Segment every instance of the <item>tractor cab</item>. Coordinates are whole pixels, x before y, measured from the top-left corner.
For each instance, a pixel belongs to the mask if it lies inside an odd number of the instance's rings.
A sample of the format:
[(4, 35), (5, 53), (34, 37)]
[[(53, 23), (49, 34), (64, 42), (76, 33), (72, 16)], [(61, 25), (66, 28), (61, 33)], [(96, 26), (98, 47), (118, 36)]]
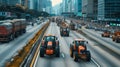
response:
[(44, 37), (41, 44), (40, 51), (40, 56), (43, 57), (44, 57), (45, 53), (47, 55), (56, 55), (56, 57), (59, 57), (60, 53), (59, 44), (58, 38), (56, 36), (52, 35), (47, 35), (49, 36), (44, 36)]

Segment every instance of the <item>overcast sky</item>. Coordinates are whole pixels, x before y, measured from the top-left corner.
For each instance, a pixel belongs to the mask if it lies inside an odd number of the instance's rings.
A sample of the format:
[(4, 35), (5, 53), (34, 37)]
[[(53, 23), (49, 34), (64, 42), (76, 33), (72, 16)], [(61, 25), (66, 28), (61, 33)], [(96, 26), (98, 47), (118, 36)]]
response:
[(52, 6), (54, 6), (62, 2), (62, 0), (51, 0), (52, 2)]

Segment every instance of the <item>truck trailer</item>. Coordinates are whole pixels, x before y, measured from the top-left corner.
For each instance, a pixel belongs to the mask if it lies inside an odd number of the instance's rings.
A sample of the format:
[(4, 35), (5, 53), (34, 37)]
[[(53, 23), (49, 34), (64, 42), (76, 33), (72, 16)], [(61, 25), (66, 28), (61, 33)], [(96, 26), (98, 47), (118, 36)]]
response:
[(25, 19), (13, 19), (15, 20), (11, 20), (3, 21), (0, 25), (0, 42), (8, 42), (12, 40), (14, 40), (15, 37), (17, 37), (22, 34), (26, 32), (26, 25), (27, 25), (25, 21)]

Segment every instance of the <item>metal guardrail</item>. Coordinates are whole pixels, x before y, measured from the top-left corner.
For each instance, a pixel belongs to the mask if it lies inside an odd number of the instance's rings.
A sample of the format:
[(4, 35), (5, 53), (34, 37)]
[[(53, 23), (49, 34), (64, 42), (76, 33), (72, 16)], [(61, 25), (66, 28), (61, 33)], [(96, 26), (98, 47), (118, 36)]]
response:
[(49, 24), (49, 22), (43, 26), (35, 35), (26, 45), (27, 46), (22, 47), (24, 48), (20, 50), (17, 55), (13, 57), (11, 61), (6, 63), (6, 67), (30, 67), (30, 66), (32, 62), (36, 51), (38, 46), (39, 46), (41, 40), (43, 35), (47, 28)]
[(38, 35), (39, 38), (38, 39), (34, 45), (33, 45), (31, 50), (30, 51), (29, 55), (28, 56), (24, 62), (21, 67), (30, 67), (31, 63), (33, 59), (38, 46), (39, 46), (43, 36), (45, 31), (46, 31), (47, 27), (45, 27), (45, 29), (41, 31), (39, 32), (41, 32), (40, 36)]

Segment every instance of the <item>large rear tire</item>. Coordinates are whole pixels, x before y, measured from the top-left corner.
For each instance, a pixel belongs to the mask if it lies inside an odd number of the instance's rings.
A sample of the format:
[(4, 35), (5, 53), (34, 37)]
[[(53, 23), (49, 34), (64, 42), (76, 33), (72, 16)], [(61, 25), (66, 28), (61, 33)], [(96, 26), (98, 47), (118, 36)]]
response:
[(78, 53), (76, 52), (74, 52), (73, 57), (75, 62), (78, 62)]
[(44, 48), (42, 46), (40, 49), (40, 57), (44, 57)]
[(86, 54), (86, 61), (90, 61), (91, 60), (91, 56), (90, 51), (87, 51)]
[(25, 30), (24, 28), (23, 33), (26, 33), (26, 29)]
[(60, 57), (60, 50), (58, 46), (55, 51), (56, 53), (55, 52), (56, 57)]
[(74, 46), (70, 45), (70, 56), (73, 57), (73, 47)]
[(69, 33), (67, 35), (69, 38)]

